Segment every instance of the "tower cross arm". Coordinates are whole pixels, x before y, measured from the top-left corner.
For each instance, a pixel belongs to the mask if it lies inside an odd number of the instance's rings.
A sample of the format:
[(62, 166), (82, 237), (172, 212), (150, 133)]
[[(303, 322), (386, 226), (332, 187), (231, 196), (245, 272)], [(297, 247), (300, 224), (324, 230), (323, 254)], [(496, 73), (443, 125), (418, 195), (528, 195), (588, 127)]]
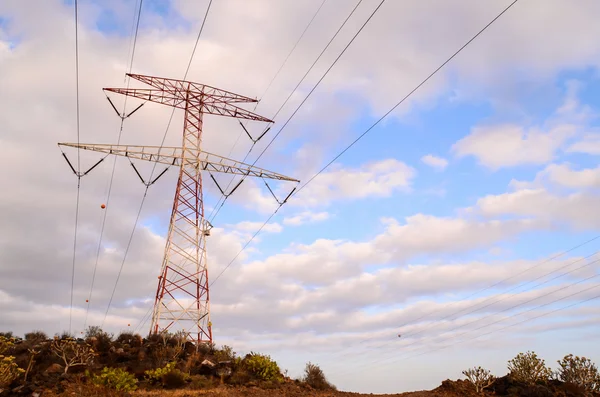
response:
[(150, 89), (120, 88), (105, 88), (104, 90), (132, 97), (181, 109), (187, 109), (194, 108), (198, 111), (207, 114), (217, 115), (264, 122), (273, 122), (272, 120), (226, 102), (219, 97), (215, 97), (208, 95), (188, 92), (177, 89), (170, 90)]
[(253, 103), (259, 101), (256, 99), (241, 95), (228, 91), (203, 84), (182, 80), (127, 73), (126, 75), (132, 78), (147, 84), (159, 90), (172, 91), (170, 90), (189, 91), (195, 94), (202, 94), (219, 99), (220, 101), (232, 103)]
[(108, 154), (164, 164), (177, 166), (181, 166), (183, 162), (190, 164), (197, 164), (201, 170), (247, 176), (286, 181), (299, 182), (299, 180), (254, 166), (234, 160), (214, 154), (195, 149), (177, 147), (128, 145), (94, 144), (59, 143), (59, 146), (76, 148)]

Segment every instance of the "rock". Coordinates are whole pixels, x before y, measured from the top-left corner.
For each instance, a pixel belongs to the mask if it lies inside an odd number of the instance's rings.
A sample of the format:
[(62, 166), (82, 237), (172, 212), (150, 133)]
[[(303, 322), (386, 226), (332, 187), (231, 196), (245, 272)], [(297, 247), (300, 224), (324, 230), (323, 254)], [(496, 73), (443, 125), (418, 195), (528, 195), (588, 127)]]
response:
[(55, 363), (55, 364), (50, 365), (46, 371), (45, 372), (49, 374), (54, 373), (60, 373), (64, 372), (64, 368), (62, 365), (58, 364)]
[(33, 392), (32, 395), (32, 397), (40, 397), (41, 393), (37, 392)]
[(123, 348), (120, 348), (116, 349), (115, 353), (119, 355), (120, 355), (124, 354), (124, 350)]
[(217, 365), (216, 364), (207, 359), (206, 359), (202, 361), (201, 366), (207, 366), (212, 369), (213, 368)]

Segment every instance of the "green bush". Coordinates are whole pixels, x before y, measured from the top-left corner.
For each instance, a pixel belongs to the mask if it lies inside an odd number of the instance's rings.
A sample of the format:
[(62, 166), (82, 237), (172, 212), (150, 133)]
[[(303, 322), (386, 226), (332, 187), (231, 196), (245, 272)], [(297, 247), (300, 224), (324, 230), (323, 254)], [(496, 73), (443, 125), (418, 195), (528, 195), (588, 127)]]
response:
[(557, 361), (560, 367), (556, 374), (557, 379), (563, 382), (577, 385), (591, 392), (593, 391), (600, 392), (600, 375), (597, 368), (593, 362), (585, 357), (574, 356), (570, 353), (561, 360)]
[(157, 368), (153, 370), (149, 370), (145, 371), (146, 378), (152, 382), (157, 383), (162, 383), (163, 376), (168, 373), (174, 370), (176, 365), (176, 361), (174, 361), (165, 365), (165, 366), (161, 368)]
[(179, 370), (175, 368), (177, 362), (173, 361), (163, 366), (165, 367), (145, 371), (146, 378), (154, 383), (159, 383), (168, 388), (175, 388), (183, 386), (184, 383), (190, 380), (190, 375)]
[(336, 390), (336, 387), (327, 380), (325, 375), (321, 368), (317, 365), (310, 362), (306, 364), (303, 380), (302, 381), (309, 385), (313, 388), (319, 390)]
[(254, 377), (260, 380), (267, 381), (279, 380), (282, 376), (278, 364), (267, 355), (263, 355), (252, 352), (245, 357), (245, 358), (242, 362), (243, 367), (247, 369)]
[(131, 392), (136, 390), (138, 382), (134, 375), (120, 368), (114, 368), (104, 367), (100, 375), (90, 375), (89, 371), (86, 371), (86, 376), (90, 377), (91, 382), (96, 385), (103, 386), (119, 391)]
[(511, 377), (516, 381), (531, 385), (541, 382), (547, 382), (552, 374), (551, 369), (546, 366), (544, 360), (539, 358), (534, 352), (528, 352), (526, 353), (520, 353), (514, 358), (508, 362), (508, 367)]

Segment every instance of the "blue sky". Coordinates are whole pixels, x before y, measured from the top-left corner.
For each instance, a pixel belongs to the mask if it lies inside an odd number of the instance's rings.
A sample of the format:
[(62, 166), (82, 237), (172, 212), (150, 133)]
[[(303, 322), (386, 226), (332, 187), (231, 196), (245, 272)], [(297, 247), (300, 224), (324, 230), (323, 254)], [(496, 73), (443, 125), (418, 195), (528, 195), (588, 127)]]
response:
[[(583, 263), (545, 275), (598, 250), (599, 239), (521, 275), (524, 270), (596, 236), (600, 221), (596, 210), (600, 185), (598, 117), (600, 111), (597, 33), (597, 3), (590, 2), (581, 13), (555, 4), (542, 16), (533, 4), (518, 4), (411, 98), (286, 204), (211, 289), (211, 313), (217, 344), (228, 343), (241, 352), (260, 350), (270, 354), (296, 377), (307, 361), (318, 362), (340, 389), (367, 392), (397, 392), (436, 387), (443, 378), (458, 378), (467, 366), (482, 365), (503, 376), (507, 361), (522, 350), (535, 349), (551, 364), (569, 352), (600, 360), (589, 333), (600, 317), (597, 300), (501, 331), (502, 327), (588, 298), (592, 292), (539, 308), (555, 299), (597, 284), (599, 279), (573, 285), (598, 272), (598, 264), (539, 286), (534, 286)], [(0, 120), (6, 131), (0, 140), (10, 153), (0, 164), (15, 171), (3, 181), (12, 188), (0, 201), (0, 213), (7, 225), (0, 236), (0, 309), (7, 313), (1, 325), (20, 333), (43, 327), (49, 334), (68, 328), (75, 181), (56, 148), (56, 142), (74, 142), (73, 1), (42, 1), (33, 17), (19, 1), (0, 5), (0, 85), (8, 94)], [(445, 5), (386, 4), (256, 165), (306, 181), (358, 136), (509, 3), (500, 2), (496, 9), (468, 0), (444, 10)], [(129, 323), (139, 325), (155, 293), (177, 175), (173, 168), (149, 189), (140, 221), (125, 262), (109, 317), (103, 319), (144, 189), (126, 159), (118, 159), (90, 312), (80, 302), (88, 297), (98, 241), (112, 160), (105, 162), (82, 180), (75, 286), (74, 330), (82, 329), (84, 316), (116, 333)], [(188, 78), (253, 97), (264, 90), (322, 1), (253, 4), (231, 0), (213, 4)], [(136, 1), (80, 1), (81, 140), (104, 143), (116, 138), (118, 123), (100, 88), (123, 85)], [(145, 0), (132, 72), (181, 79), (206, 8), (206, 2)], [(209, 243), (209, 270), (213, 280), (270, 214), (274, 201), (262, 183), (244, 182), (219, 213)], [(274, 114), (354, 5), (338, 0), (328, 1), (256, 111), (267, 116)], [(377, 4), (366, 0), (248, 158), (251, 164)], [(158, 144), (171, 109), (148, 103), (124, 124), (126, 141)], [(241, 129), (236, 121), (207, 115), (204, 149), (227, 156)], [(218, 199), (217, 190), (205, 174), (205, 207), (213, 207)], [(498, 333), (435, 352), (443, 345), (494, 330)], [(176, 144), (183, 115), (177, 111), (169, 137)], [(232, 157), (241, 159), (250, 144), (244, 134)], [(281, 199), (295, 185), (270, 183)], [(502, 310), (551, 291), (550, 295), (515, 310)], [(506, 299), (466, 315), (484, 299)], [(512, 275), (512, 281), (474, 294)], [(93, 155), (82, 151), (83, 163), (95, 162)], [(431, 317), (420, 322), (419, 313), (432, 311)], [(44, 168), (31, 166), (30, 158), (37, 158)], [(139, 163), (145, 176), (152, 166)], [(251, 125), (254, 136), (264, 126)], [(498, 325), (475, 329), (498, 319)], [(223, 188), (229, 179), (217, 176)], [(530, 314), (504, 318), (531, 309)], [(405, 357), (424, 353), (408, 363)]]

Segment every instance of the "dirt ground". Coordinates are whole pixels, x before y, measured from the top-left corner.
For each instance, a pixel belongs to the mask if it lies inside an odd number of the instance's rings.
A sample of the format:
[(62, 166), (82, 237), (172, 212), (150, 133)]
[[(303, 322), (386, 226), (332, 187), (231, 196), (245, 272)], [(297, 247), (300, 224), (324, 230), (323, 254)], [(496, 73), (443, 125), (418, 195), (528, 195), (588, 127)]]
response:
[(444, 394), (433, 394), (427, 391), (398, 394), (363, 394), (347, 392), (331, 391), (318, 391), (310, 390), (297, 386), (291, 386), (272, 390), (268, 390), (256, 388), (224, 388), (202, 391), (174, 391), (170, 392), (166, 391), (136, 391), (133, 396), (146, 397), (157, 397), (161, 396), (170, 397), (194, 397), (198, 396), (205, 397), (271, 397), (275, 396), (290, 397), (340, 397), (344, 396), (349, 397), (369, 396), (386, 397), (419, 397), (442, 396)]

